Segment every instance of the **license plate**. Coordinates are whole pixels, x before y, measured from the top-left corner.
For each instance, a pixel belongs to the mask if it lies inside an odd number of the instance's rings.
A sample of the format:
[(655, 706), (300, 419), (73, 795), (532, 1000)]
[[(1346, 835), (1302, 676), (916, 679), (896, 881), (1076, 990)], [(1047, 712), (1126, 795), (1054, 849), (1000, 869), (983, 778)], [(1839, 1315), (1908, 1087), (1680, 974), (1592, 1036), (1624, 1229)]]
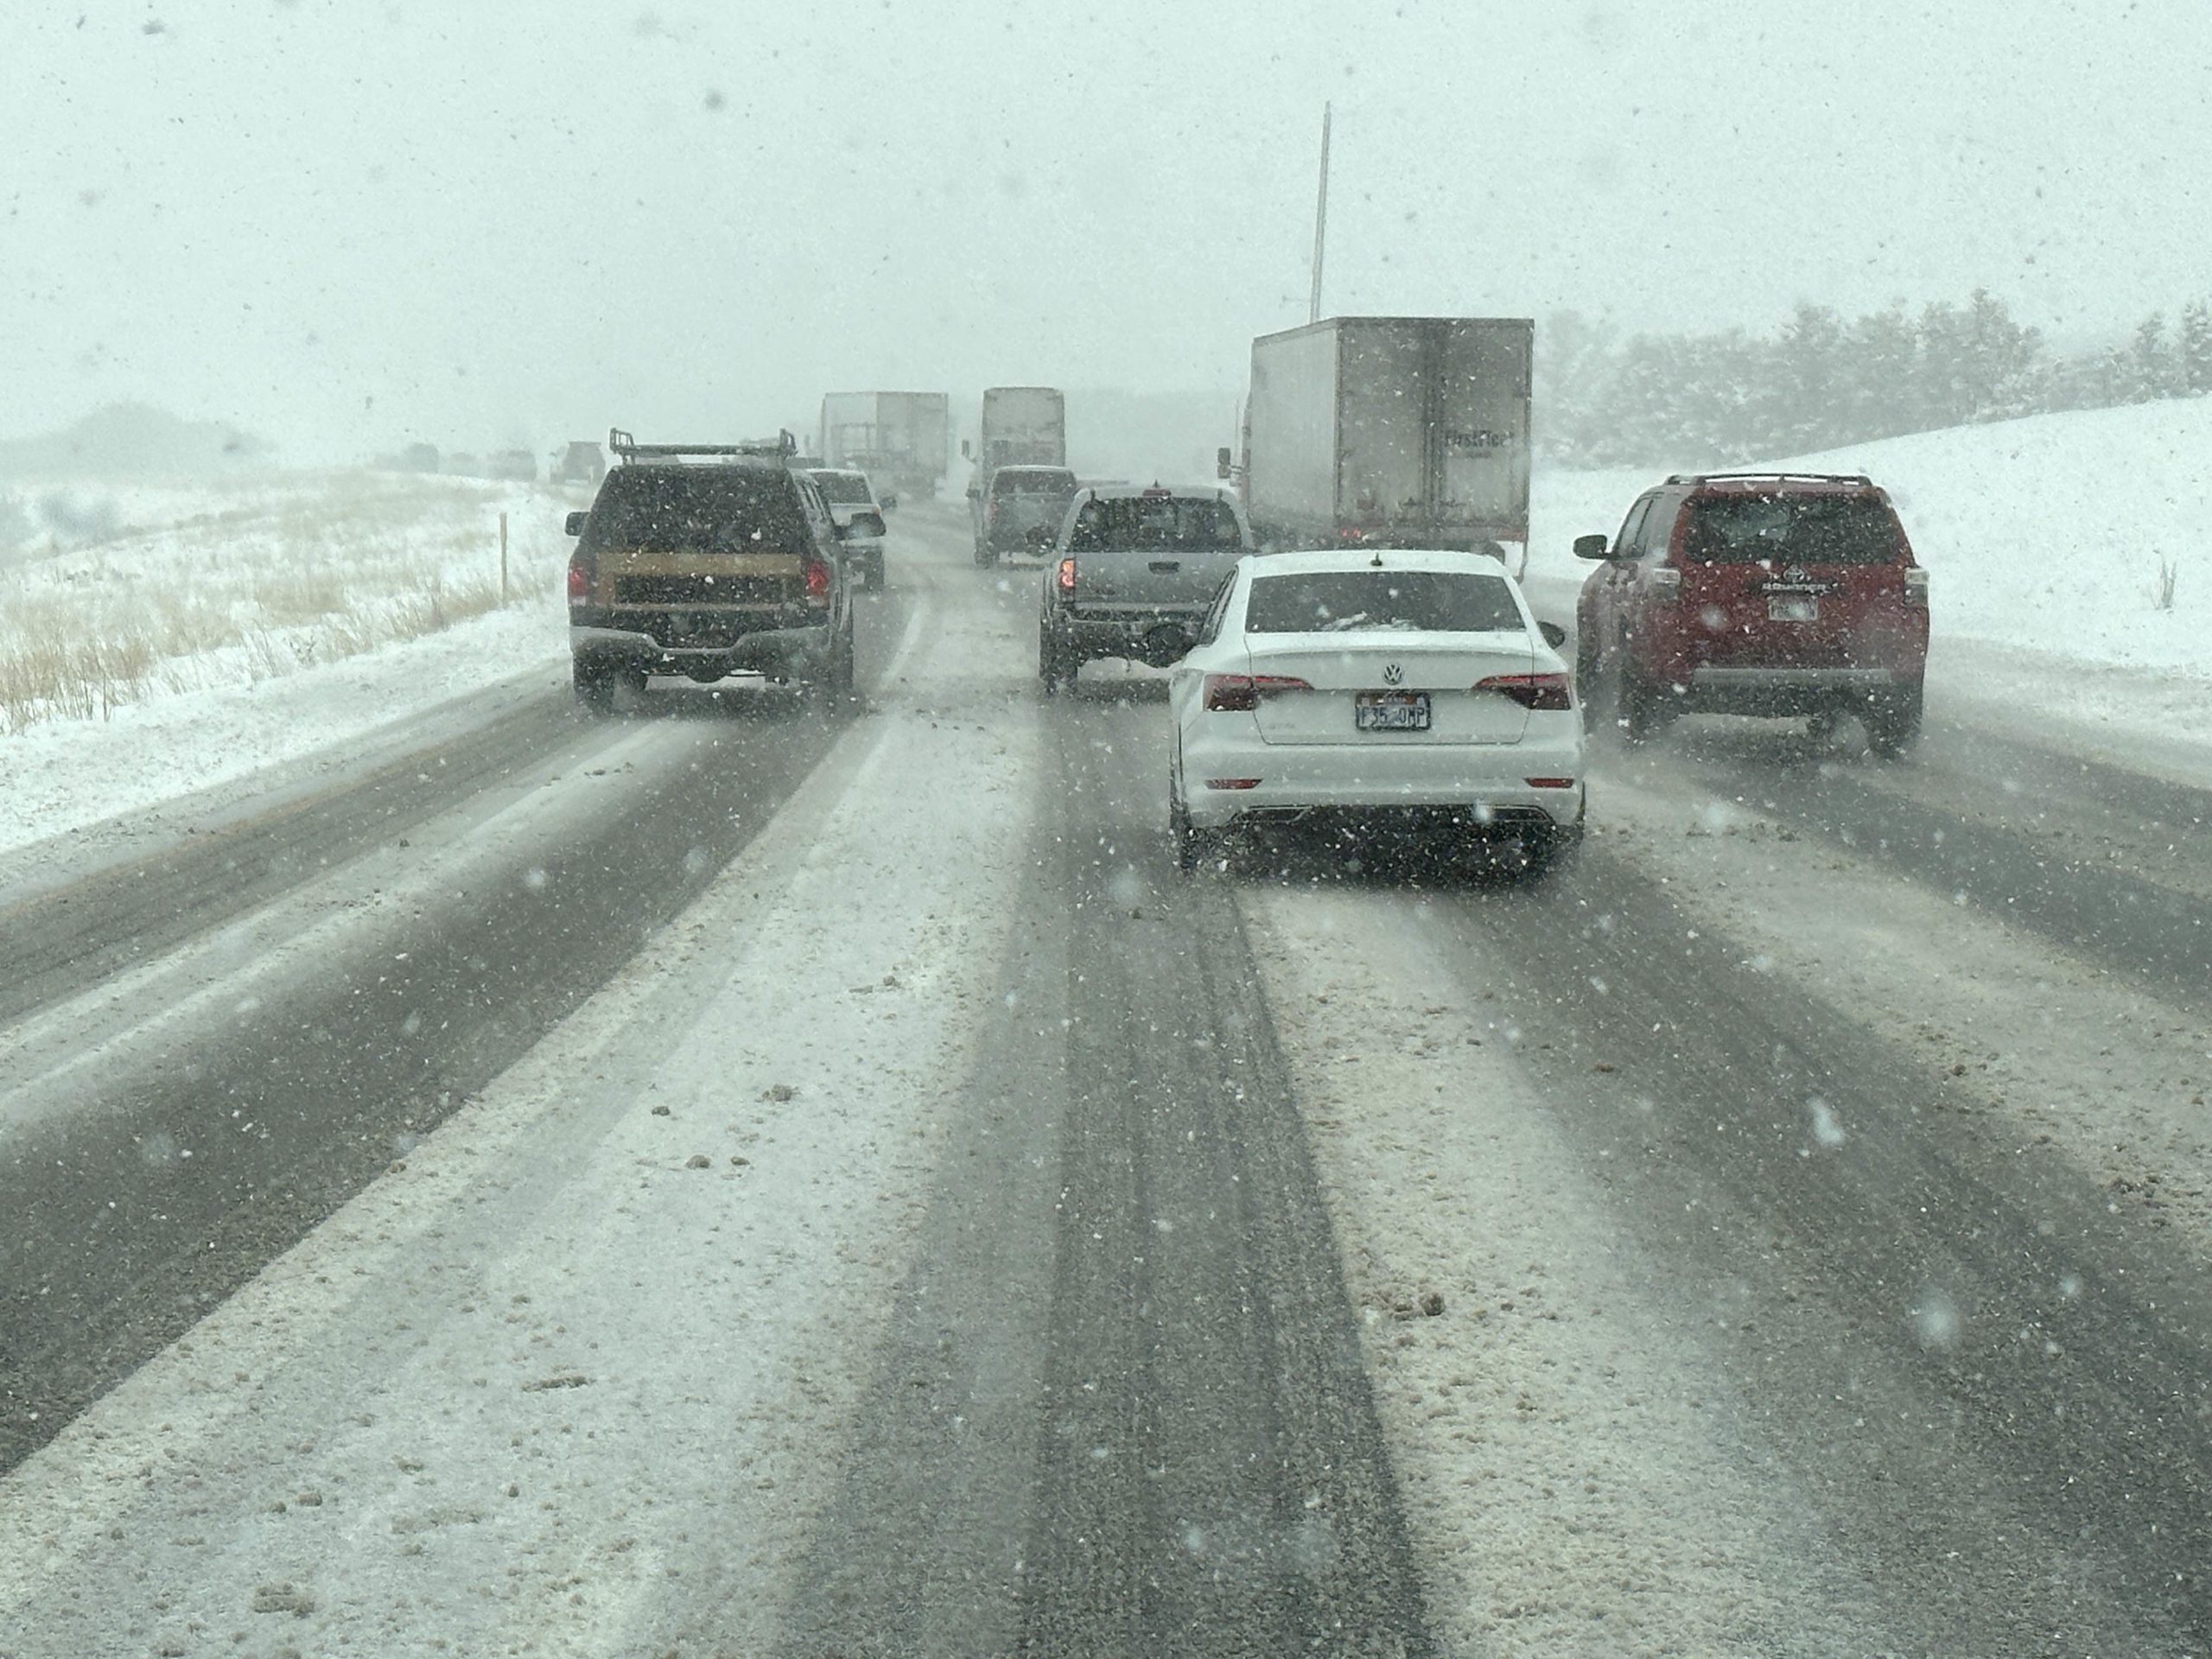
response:
[(1363, 692), (1356, 695), (1355, 706), (1356, 729), (1387, 731), (1426, 731), (1431, 728), (1431, 705), (1429, 694), (1423, 692)]
[(1818, 620), (1819, 602), (1817, 597), (1808, 595), (1775, 595), (1769, 598), (1770, 620), (1777, 622), (1813, 622)]

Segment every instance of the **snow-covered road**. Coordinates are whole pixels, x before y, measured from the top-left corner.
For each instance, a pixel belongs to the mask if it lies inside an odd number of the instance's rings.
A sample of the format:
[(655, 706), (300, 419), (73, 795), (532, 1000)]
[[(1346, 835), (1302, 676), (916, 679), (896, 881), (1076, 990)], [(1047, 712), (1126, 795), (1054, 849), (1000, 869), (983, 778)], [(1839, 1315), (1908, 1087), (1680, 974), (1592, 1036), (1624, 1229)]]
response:
[(905, 511), (863, 628), (865, 709), (825, 725), (772, 706), (581, 726), (524, 682), (486, 700), (476, 740), (452, 711), (340, 771), (165, 829), (183, 921), (159, 926), (129, 899), (137, 866), (23, 858), (2, 902), (28, 968), (0, 1038), (0, 1363), (14, 1470), (0, 1482), (0, 1653), (1234, 1652), (1772, 1653), (2201, 1652), (2212, 1643), (2212, 779), (2186, 747), (2094, 756), (2029, 709), (1931, 697), (1928, 742), (1904, 766), (1732, 722), (1691, 721), (1648, 750), (1597, 756), (1592, 843), (1559, 880), (1524, 891), (1437, 870), (1353, 870), (1296, 842), (1261, 847), (1227, 880), (1177, 880), (1162, 844), (1159, 683), (1104, 664), (1058, 703), (1036, 691), (1031, 572), (973, 569), (952, 512)]

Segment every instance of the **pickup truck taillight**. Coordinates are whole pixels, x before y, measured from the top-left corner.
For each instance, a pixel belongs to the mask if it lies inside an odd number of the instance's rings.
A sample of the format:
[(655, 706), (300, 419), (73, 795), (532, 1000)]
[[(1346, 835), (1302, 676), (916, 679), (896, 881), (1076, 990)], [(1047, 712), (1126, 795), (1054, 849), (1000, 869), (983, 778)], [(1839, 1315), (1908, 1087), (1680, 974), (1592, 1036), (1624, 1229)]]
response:
[(589, 601), (594, 573), (591, 562), (580, 553), (572, 556), (567, 566), (567, 595), (570, 606), (582, 606)]
[(1287, 691), (1313, 690), (1308, 682), (1294, 677), (1271, 676), (1216, 675), (1205, 677), (1203, 687), (1203, 708), (1212, 712), (1255, 711), (1261, 697)]
[(1679, 596), (1681, 584), (1681, 573), (1677, 568), (1662, 566), (1652, 569), (1645, 574), (1644, 583), (1646, 591), (1654, 600), (1670, 601)]
[(1904, 594), (1906, 605), (1925, 608), (1929, 602), (1929, 574), (1926, 567), (1915, 566), (1907, 568), (1904, 573)]
[(1565, 711), (1573, 709), (1568, 677), (1563, 674), (1529, 674), (1496, 675), (1478, 681), (1473, 689), (1478, 691), (1493, 691), (1507, 697), (1530, 710)]
[(818, 560), (808, 559), (804, 569), (804, 577), (807, 596), (810, 601), (818, 601), (827, 600), (831, 584), (831, 573), (828, 565)]
[(1075, 591), (1077, 580), (1076, 561), (1071, 556), (1059, 560), (1055, 579), (1057, 589), (1062, 595), (1072, 595)]

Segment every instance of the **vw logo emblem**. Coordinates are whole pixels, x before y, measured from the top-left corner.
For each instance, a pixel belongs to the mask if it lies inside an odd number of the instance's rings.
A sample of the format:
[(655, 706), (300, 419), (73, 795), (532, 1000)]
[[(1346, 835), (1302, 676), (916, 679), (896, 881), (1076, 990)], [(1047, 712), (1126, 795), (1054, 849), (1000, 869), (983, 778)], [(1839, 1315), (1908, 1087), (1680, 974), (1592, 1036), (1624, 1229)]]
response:
[(1394, 662), (1385, 664), (1382, 670), (1382, 678), (1387, 684), (1395, 686), (1400, 684), (1403, 678), (1403, 670), (1402, 664)]

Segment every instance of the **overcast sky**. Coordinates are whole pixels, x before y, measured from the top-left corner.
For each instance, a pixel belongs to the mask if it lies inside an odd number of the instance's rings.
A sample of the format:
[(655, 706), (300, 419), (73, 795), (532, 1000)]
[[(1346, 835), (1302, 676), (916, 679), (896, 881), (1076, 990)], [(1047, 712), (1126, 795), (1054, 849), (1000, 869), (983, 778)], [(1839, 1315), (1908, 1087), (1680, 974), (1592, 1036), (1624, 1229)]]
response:
[(1253, 334), (1305, 320), (1319, 109), (1338, 111), (1325, 311), (1541, 315), (1571, 307), (1637, 329), (1771, 324), (1802, 298), (1855, 308), (1997, 289), (2028, 319), (2069, 334), (2119, 330), (2212, 287), (2212, 0), (1948, 0), (1948, 3), (1521, 3), (941, 4), (569, 0), (5, 0), (0, 6), (0, 106), (6, 121), (0, 433), (38, 431), (124, 397), (242, 423), (302, 457), (391, 448), (408, 437), (478, 448), (632, 427), (692, 435), (810, 422), (823, 389), (893, 386), (971, 392), (997, 382), (1236, 390)]

